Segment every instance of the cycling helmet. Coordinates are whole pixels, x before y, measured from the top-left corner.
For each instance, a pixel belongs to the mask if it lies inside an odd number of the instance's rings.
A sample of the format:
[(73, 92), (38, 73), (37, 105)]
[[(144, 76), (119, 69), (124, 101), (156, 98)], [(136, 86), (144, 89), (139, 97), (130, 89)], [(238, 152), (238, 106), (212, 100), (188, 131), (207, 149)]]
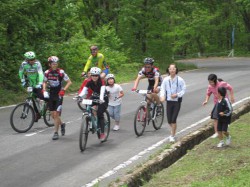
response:
[(101, 69), (97, 67), (92, 67), (90, 70), (90, 74), (93, 75), (100, 75), (101, 73)]
[(36, 56), (34, 52), (32, 51), (28, 51), (30, 52), (26, 52), (24, 55), (24, 56), (27, 60), (31, 60), (36, 58)]
[(147, 57), (147, 58), (144, 59), (144, 64), (153, 64), (154, 63), (154, 59), (152, 58)]
[(115, 76), (112, 74), (108, 74), (106, 77), (107, 80), (111, 78), (115, 79)]
[(58, 62), (59, 60), (60, 59), (56, 56), (51, 56), (48, 58), (48, 62), (52, 62), (50, 63), (54, 62)]

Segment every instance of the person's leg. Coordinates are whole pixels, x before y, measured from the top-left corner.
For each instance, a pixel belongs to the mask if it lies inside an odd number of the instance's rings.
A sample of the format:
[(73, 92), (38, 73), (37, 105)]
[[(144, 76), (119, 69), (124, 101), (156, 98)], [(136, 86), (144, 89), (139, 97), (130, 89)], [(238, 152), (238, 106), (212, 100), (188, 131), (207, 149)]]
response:
[(116, 131), (119, 130), (120, 126), (119, 128), (120, 117), (121, 109), (121, 105), (118, 105), (114, 107), (114, 113), (115, 125), (113, 129), (114, 130)]
[(111, 118), (114, 119), (114, 106), (110, 106), (109, 104), (108, 109), (108, 111)]
[(174, 102), (173, 111), (171, 120), (172, 124), (171, 122), (172, 126), (171, 124), (172, 128), (172, 136), (175, 136), (177, 127), (177, 123), (176, 123), (178, 115), (180, 110), (181, 104), (180, 102)]
[(220, 148), (224, 146), (223, 135), (222, 130), (223, 132), (223, 125), (220, 121), (220, 123), (217, 123), (217, 131), (216, 129), (218, 136), (218, 138), (220, 141), (217, 145), (218, 148)]
[(98, 123), (101, 129), (101, 134), (105, 133), (104, 132), (104, 113), (108, 106), (109, 105), (105, 102), (103, 103), (98, 106), (97, 115), (98, 119)]

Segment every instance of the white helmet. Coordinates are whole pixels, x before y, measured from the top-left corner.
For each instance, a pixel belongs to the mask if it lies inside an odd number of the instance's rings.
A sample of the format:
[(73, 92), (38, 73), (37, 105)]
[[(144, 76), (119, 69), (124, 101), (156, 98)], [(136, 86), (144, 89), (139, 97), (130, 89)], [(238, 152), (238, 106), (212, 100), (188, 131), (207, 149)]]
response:
[(100, 75), (101, 73), (101, 69), (97, 67), (92, 67), (90, 70), (90, 74), (93, 75)]
[(59, 60), (60, 59), (56, 56), (51, 56), (48, 58), (48, 62), (58, 62)]
[(111, 78), (113, 78), (115, 81), (115, 76), (112, 74), (108, 74), (106, 77), (107, 80)]

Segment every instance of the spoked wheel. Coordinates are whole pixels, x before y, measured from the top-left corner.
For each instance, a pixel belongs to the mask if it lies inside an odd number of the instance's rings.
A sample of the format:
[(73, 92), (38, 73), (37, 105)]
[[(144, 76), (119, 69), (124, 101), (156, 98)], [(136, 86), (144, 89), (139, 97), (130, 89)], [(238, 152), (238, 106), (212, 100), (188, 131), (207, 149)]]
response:
[(84, 112), (86, 111), (86, 105), (82, 104), (82, 98), (81, 100), (77, 100), (77, 104), (80, 109)]
[(16, 132), (23, 133), (28, 132), (26, 131), (30, 130), (34, 123), (35, 117), (35, 113), (32, 107), (27, 103), (21, 103), (15, 107), (11, 113), (10, 118), (10, 122), (11, 126)]
[(105, 138), (102, 142), (108, 141), (107, 140), (109, 136), (110, 130), (110, 117), (108, 112), (107, 109), (104, 113), (104, 133), (106, 137)]
[(145, 106), (139, 106), (137, 110), (136, 109), (136, 113), (134, 119), (134, 127), (135, 133), (137, 136), (141, 136), (143, 133), (145, 129), (147, 121), (147, 117), (146, 113), (147, 114), (146, 110), (147, 110)]
[(54, 121), (51, 115), (51, 113), (48, 108), (48, 104), (46, 103), (45, 102), (44, 107), (43, 117), (45, 124), (49, 127), (55, 126), (54, 125)]
[(160, 129), (163, 123), (164, 117), (164, 106), (161, 102), (161, 106), (159, 106), (155, 105), (154, 107), (153, 114), (153, 118), (155, 118), (151, 121), (153, 122), (153, 126), (155, 129), (156, 130)]
[(79, 144), (80, 150), (83, 151), (86, 149), (87, 139), (88, 141), (89, 125), (89, 117), (87, 116), (83, 116), (80, 129)]

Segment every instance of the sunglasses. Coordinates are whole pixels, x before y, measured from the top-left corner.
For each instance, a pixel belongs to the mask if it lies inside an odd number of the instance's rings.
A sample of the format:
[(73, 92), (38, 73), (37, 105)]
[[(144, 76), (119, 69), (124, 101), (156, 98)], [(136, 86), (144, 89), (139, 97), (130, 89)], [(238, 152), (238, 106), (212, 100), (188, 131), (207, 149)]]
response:
[(98, 77), (100, 75), (90, 75), (93, 77)]
[(30, 62), (31, 61), (35, 61), (35, 59), (28, 59), (26, 60)]
[(153, 68), (150, 66), (145, 66), (145, 68), (150, 69), (148, 68)]

